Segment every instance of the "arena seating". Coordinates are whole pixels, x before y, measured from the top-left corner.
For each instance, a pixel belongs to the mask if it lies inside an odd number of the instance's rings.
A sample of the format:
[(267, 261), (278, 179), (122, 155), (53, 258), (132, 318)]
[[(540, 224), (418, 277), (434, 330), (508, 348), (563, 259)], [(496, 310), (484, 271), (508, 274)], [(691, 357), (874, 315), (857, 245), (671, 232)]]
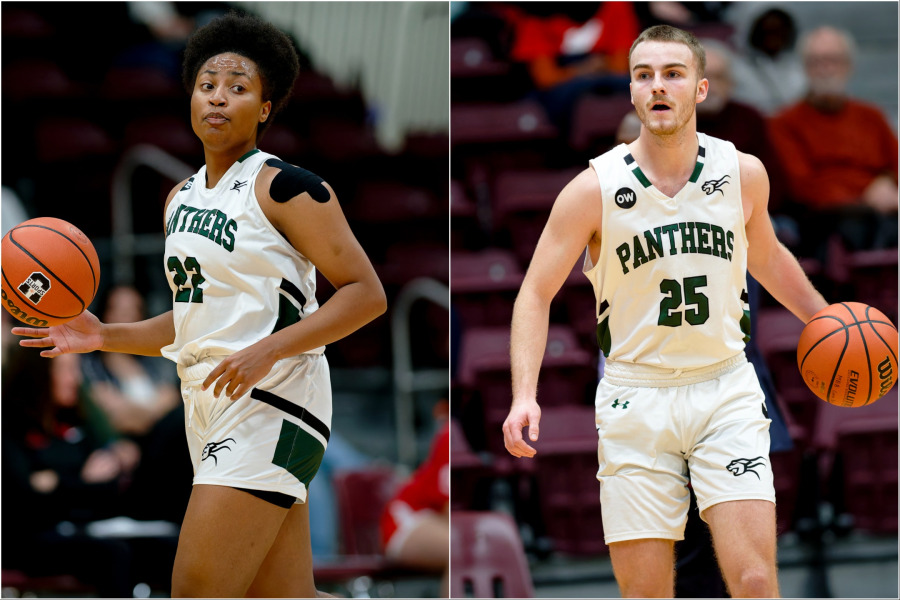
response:
[(605, 553), (609, 550), (603, 540), (600, 501), (600, 483), (596, 480), (598, 439), (594, 418), (594, 406), (553, 406), (541, 409), (540, 438), (537, 443), (539, 458), (536, 462), (536, 478), (540, 500), (543, 523), (556, 551), (575, 555)]
[(498, 513), (455, 511), (451, 523), (451, 554), (450, 587), (451, 597), (500, 598), (527, 598), (535, 595), (527, 562), (515, 524), (509, 516)]

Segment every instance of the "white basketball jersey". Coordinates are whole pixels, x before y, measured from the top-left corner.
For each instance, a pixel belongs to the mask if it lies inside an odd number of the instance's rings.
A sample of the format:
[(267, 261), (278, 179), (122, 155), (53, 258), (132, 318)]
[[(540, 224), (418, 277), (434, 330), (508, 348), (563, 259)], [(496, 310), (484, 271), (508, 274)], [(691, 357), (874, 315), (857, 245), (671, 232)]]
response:
[(732, 143), (698, 133), (699, 149), (696, 166), (687, 184), (672, 199), (654, 188), (623, 144), (590, 161), (602, 188), (602, 227), (599, 257), (595, 266), (587, 252), (583, 269), (594, 288), (598, 323), (597, 339), (607, 359), (670, 368), (704, 367), (740, 353), (749, 337), (750, 323), (746, 278), (747, 246), (740, 189), (741, 185), (737, 152)]
[[(274, 227), (263, 213), (255, 194), (255, 181), (265, 161), (275, 156), (253, 149), (233, 164), (213, 189), (206, 189), (206, 165), (175, 194), (166, 211), (165, 266), (173, 295), (175, 342), (162, 349), (162, 355), (182, 365), (191, 365), (208, 356), (228, 355), (249, 346), (267, 336), (312, 314), (319, 307), (315, 298), (316, 275), (314, 265), (296, 250)], [(322, 353), (324, 346), (310, 352)]]

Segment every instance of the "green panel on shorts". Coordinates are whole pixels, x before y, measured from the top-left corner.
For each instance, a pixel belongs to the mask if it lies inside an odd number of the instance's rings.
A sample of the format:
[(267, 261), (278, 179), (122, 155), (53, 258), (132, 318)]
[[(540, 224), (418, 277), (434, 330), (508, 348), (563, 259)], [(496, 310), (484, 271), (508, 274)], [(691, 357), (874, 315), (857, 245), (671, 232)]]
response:
[(609, 356), (611, 348), (611, 338), (609, 330), (609, 322), (608, 324), (609, 316), (600, 322), (597, 327), (597, 342), (605, 356)]
[(744, 343), (749, 343), (751, 336), (751, 316), (749, 310), (744, 310), (743, 315), (740, 321), (740, 325), (741, 331), (745, 334), (743, 339)]
[(291, 473), (308, 488), (310, 483), (317, 472), (323, 459), (325, 448), (318, 440), (299, 426), (286, 420), (283, 420), (278, 442), (272, 459), (272, 463), (285, 469)]

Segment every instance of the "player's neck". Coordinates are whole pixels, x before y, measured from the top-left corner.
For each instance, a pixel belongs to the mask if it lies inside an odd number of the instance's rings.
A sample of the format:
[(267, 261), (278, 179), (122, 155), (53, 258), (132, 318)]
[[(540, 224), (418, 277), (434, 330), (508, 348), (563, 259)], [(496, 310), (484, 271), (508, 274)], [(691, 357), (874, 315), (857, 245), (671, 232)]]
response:
[(220, 180), (228, 170), (237, 160), (256, 147), (254, 142), (253, 144), (237, 146), (226, 150), (217, 151), (205, 150), (206, 172), (206, 187), (210, 189), (215, 187)]
[(639, 138), (629, 146), (630, 152), (646, 175), (653, 181), (654, 177), (666, 180), (685, 178), (689, 177), (695, 167), (699, 143), (697, 138), (696, 125), (685, 127), (673, 134), (664, 136), (653, 134), (643, 127)]

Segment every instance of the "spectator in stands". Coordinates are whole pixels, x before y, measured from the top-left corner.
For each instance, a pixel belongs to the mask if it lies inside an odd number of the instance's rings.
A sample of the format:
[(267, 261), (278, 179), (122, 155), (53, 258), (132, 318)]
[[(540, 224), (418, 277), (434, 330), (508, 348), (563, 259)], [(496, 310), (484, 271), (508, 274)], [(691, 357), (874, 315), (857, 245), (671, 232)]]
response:
[(448, 569), (449, 563), (449, 497), (450, 489), (449, 456), (449, 419), (445, 417), (433, 440), (430, 454), (385, 508), (381, 521), (381, 532), (386, 556), (400, 565), (442, 573), (441, 596), (448, 597), (449, 589)]
[[(894, 247), (897, 243), (898, 177), (898, 142), (896, 134), (878, 109), (848, 96), (848, 86), (854, 61), (854, 42), (848, 33), (831, 27), (821, 27), (807, 34), (800, 45), (808, 80), (808, 90), (804, 99), (783, 111), (772, 121), (772, 135), (788, 177), (792, 198), (800, 207), (796, 215), (803, 240), (820, 242), (837, 234), (851, 250)], [(806, 252), (821, 253), (821, 243)]]
[[(191, 491), (192, 470), (184, 432), (184, 410), (174, 366), (164, 358), (103, 352), (82, 355), (82, 368), (91, 396), (118, 434), (132, 440), (139, 445), (141, 456), (153, 456), (152, 460), (141, 461), (127, 496), (127, 510), (131, 516), (141, 519), (159, 519), (181, 524)], [(134, 323), (146, 318), (143, 297), (134, 287), (121, 285), (110, 289), (104, 301), (103, 320), (107, 323)], [(152, 493), (163, 485), (168, 492), (163, 495)]]
[(757, 156), (763, 162), (770, 179), (769, 213), (779, 211), (786, 184), (783, 173), (767, 132), (768, 124), (763, 115), (753, 107), (733, 99), (735, 80), (733, 72), (734, 54), (726, 44), (712, 39), (702, 39), (707, 59), (705, 75), (710, 84), (706, 99), (697, 105), (697, 125), (698, 131), (732, 142), (739, 151)]
[(569, 118), (575, 103), (582, 94), (591, 93), (625, 92), (629, 81), (627, 58), (631, 43), (639, 32), (637, 19), (631, 2), (569, 3), (529, 3), (508, 7), (505, 13), (513, 31), (511, 59), (526, 65), (536, 90), (536, 96), (546, 109), (550, 119), (565, 132), (569, 125)]
[(35, 352), (12, 349), (3, 380), (3, 519), (2, 542), (3, 568), (19, 569), (33, 576), (71, 574), (96, 587), (100, 596), (131, 597), (133, 584), (131, 577), (132, 563), (130, 546), (122, 541), (91, 538), (82, 532), (88, 522), (117, 515), (124, 488), (136, 463), (137, 450), (133, 443), (116, 438), (111, 428), (83, 391), (79, 354), (68, 354), (48, 362)]
[[(182, 404), (177, 383), (177, 373), (170, 362), (160, 357), (137, 356), (117, 353), (92, 353), (85, 355), (84, 368), (92, 394), (113, 425), (120, 433), (138, 438), (145, 436), (162, 417)], [(102, 314), (103, 321), (109, 323), (133, 323), (146, 318), (143, 299), (139, 292), (131, 286), (115, 286), (108, 292)]]
[[(797, 31), (794, 18), (782, 8), (769, 8), (754, 19), (751, 12), (759, 10), (759, 3), (733, 3), (726, 15), (736, 28), (737, 53), (733, 58), (734, 98), (753, 107), (769, 116), (786, 106), (800, 99), (805, 91), (806, 81), (801, 59), (795, 50)], [(745, 26), (750, 23), (749, 31)]]

